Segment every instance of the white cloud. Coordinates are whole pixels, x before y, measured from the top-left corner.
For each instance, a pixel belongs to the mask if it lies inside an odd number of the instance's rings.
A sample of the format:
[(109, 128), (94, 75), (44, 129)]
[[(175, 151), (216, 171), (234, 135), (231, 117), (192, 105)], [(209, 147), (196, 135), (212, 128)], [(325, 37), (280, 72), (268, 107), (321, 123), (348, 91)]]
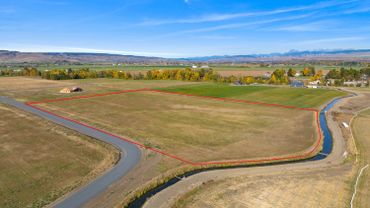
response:
[(333, 21), (318, 21), (316, 22), (312, 22), (304, 24), (300, 24), (288, 25), (277, 27), (264, 29), (267, 31), (280, 31), (299, 32), (307, 32), (318, 31), (333, 30), (333, 26), (337, 26), (337, 22)]
[(351, 14), (362, 13), (366, 13), (370, 12), (370, 7), (363, 7), (361, 8), (356, 8), (344, 11), (343, 14)]
[[(184, 19), (164, 20), (150, 20), (142, 22), (138, 25), (143, 25), (145, 26), (152, 25), (152, 26), (168, 24), (196, 23), (212, 22), (221, 21), (239, 18), (255, 16), (263, 16), (280, 14), (299, 11), (316, 10), (336, 6), (347, 4), (359, 1), (360, 0), (349, 0), (345, 1), (330, 1), (322, 2), (306, 6), (295, 7), (279, 9), (266, 11), (250, 12), (239, 13), (217, 14), (213, 14), (197, 17), (188, 18)], [(189, 2), (191, 0), (185, 0), (185, 2)]]
[(307, 17), (313, 15), (311, 14), (307, 14), (303, 15), (292, 16), (281, 18), (277, 18), (265, 20), (250, 22), (235, 23), (219, 25), (218, 26), (199, 28), (197, 29), (185, 30), (168, 34), (163, 36), (174, 36), (184, 34), (199, 33), (204, 32), (208, 32), (220, 30), (230, 29), (248, 27), (253, 26), (257, 26), (270, 23), (283, 21), (299, 19)]

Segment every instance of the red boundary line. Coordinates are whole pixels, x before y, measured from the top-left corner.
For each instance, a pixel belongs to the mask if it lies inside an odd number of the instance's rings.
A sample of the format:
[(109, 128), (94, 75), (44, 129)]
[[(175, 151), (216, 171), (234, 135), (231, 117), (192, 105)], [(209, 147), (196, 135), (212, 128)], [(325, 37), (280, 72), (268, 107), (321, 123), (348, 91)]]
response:
[[(190, 94), (150, 89), (138, 89), (136, 90), (126, 90), (114, 92), (97, 94), (55, 99), (49, 100), (45, 100), (33, 102), (26, 102), (25, 104), (31, 107), (44, 112), (67, 120), (104, 133), (122, 140), (133, 144), (141, 148), (149, 149), (150, 150), (183, 162), (194, 166), (209, 165), (222, 165), (231, 164), (254, 163), (258, 163), (283, 161), (291, 159), (304, 159), (308, 157), (319, 148), (322, 140), (322, 137), (319, 120), (319, 111), (315, 109), (311, 108), (302, 108), (294, 106), (290, 106), (260, 102), (227, 98), (221, 98), (210, 96), (205, 96)], [(275, 107), (294, 109), (305, 111), (311, 111), (315, 113), (317, 132), (319, 137), (316, 143), (313, 148), (309, 151), (303, 154), (281, 157), (274, 157), (258, 159), (235, 160), (223, 161), (195, 162), (191, 161), (169, 153), (164, 152), (158, 149), (146, 146), (138, 142), (128, 139), (119, 136), (108, 132), (104, 130), (91, 126), (73, 119), (65, 117), (33, 105), (38, 104), (56, 102), (72, 100), (79, 99), (83, 99), (113, 95), (135, 92), (139, 92), (141, 91), (145, 91), (161, 93), (170, 94), (174, 94), (183, 96), (194, 97), (223, 101), (227, 102), (242, 103)]]
[(121, 94), (126, 93), (132, 92), (147, 91), (151, 89), (137, 89), (135, 90), (128, 90), (118, 91), (106, 93), (97, 94), (89, 95), (76, 96), (63, 98), (56, 99), (44, 100), (32, 102), (28, 102), (25, 104), (31, 105), (36, 104), (47, 103), (65, 101), (79, 99), (84, 99), (96, 97), (100, 97), (104, 96)]

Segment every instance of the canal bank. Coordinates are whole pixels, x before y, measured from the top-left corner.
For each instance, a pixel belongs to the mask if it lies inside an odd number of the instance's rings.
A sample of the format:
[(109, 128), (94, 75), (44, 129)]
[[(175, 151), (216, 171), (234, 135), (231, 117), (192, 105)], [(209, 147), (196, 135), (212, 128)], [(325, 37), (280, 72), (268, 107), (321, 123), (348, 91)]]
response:
[[(137, 198), (130, 203), (127, 207), (133, 208), (137, 208), (142, 207), (146, 205), (145, 207), (149, 207), (146, 202), (157, 195), (161, 192), (171, 192), (166, 190), (180, 182), (193, 176), (199, 175), (203, 175), (213, 171), (231, 170), (241, 168), (246, 169), (267, 168), (271, 166), (282, 166), (288, 164), (290, 165), (294, 163), (296, 164), (311, 163), (315, 161), (319, 161), (323, 160), (329, 156), (333, 149), (333, 136), (329, 128), (327, 120), (327, 112), (337, 103), (344, 98), (351, 97), (354, 95), (350, 95), (345, 97), (337, 98), (328, 103), (320, 112), (319, 114), (320, 128), (324, 137), (322, 148), (320, 152), (313, 157), (297, 161), (287, 161), (270, 163), (250, 165), (241, 165), (229, 167), (213, 167), (202, 169), (194, 170), (177, 176), (172, 178), (166, 182), (144, 193), (141, 197)], [(152, 205), (157, 203), (151, 203)]]

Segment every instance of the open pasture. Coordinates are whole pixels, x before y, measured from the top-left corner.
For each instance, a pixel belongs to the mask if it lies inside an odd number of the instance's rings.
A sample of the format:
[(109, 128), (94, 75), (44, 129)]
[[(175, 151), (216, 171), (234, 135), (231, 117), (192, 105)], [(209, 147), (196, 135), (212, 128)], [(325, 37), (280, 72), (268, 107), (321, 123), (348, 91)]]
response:
[(305, 152), (314, 145), (317, 137), (313, 112), (287, 108), (238, 103), (193, 97), (150, 91), (142, 91), (121, 94), (93, 97), (82, 99), (65, 100), (61, 102), (48, 102), (37, 105), (59, 114), (123, 136), (130, 139), (191, 161), (201, 162), (206, 161), (262, 158), (276, 156), (284, 156)]
[[(317, 140), (316, 129), (313, 112), (229, 102), (153, 92), (139, 92), (117, 95), (42, 104), (36, 106), (44, 108), (58, 114), (83, 122), (154, 148), (176, 155), (195, 162), (247, 159), (276, 156), (297, 155), (310, 149)], [(80, 80), (48, 81), (27, 78), (27, 82), (22, 86), (23, 77), (14, 78), (0, 78), (2, 88), (0, 94), (12, 97), (24, 102), (48, 99), (57, 99), (113, 92), (124, 90), (148, 88), (177, 92), (254, 101), (262, 101), (272, 103), (317, 108), (334, 97), (344, 95), (342, 92), (331, 90), (292, 89), (284, 87), (252, 86), (244, 86), (240, 87), (216, 84), (205, 82), (189, 82), (158, 80), (139, 80), (93, 79)], [(184, 167), (185, 163), (146, 150), (143, 157), (144, 163), (138, 167), (146, 169), (135, 169), (133, 173), (117, 185), (114, 194), (118, 198), (112, 201), (110, 197), (96, 199), (96, 204), (106, 203), (113, 206), (121, 199), (136, 188), (159, 176), (165, 175), (177, 168)], [(60, 94), (58, 90), (70, 86), (78, 86), (84, 89), (83, 93), (73, 94)], [(113, 195), (111, 190), (107, 194)]]
[(40, 90), (48, 88), (61, 87), (71, 85), (71, 84), (42, 79), (36, 78), (16, 77), (0, 77), (0, 93), (12, 91), (10, 92), (17, 92), (27, 90)]
[(82, 95), (111, 92), (123, 90), (145, 88), (158, 88), (183, 85), (202, 84), (198, 82), (186, 82), (171, 80), (124, 80), (103, 78), (99, 79), (88, 79), (66, 80), (57, 81), (51, 80), (45, 80), (36, 78), (14, 77), (0, 77), (0, 95), (8, 96), (24, 102), (29, 101), (35, 101), (45, 99), (52, 99), (56, 98), (76, 96), (76, 94), (62, 94), (59, 92), (62, 88), (77, 86), (82, 88), (83, 92), (77, 94)]

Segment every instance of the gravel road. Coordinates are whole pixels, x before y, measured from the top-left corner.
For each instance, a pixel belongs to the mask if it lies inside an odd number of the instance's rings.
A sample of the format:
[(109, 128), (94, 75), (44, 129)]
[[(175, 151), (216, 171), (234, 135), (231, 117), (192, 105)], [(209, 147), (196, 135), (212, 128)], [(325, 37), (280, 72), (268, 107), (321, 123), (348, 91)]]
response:
[[(176, 200), (179, 196), (208, 181), (215, 180), (220, 180), (233, 177), (244, 176), (264, 175), (268, 174), (288, 171), (321, 168), (341, 164), (345, 158), (344, 156), (345, 148), (345, 142), (339, 126), (334, 120), (329, 110), (326, 114), (327, 123), (329, 128), (331, 131), (333, 139), (333, 148), (331, 154), (324, 159), (315, 161), (301, 162), (278, 165), (255, 167), (240, 168), (216, 170), (208, 171), (199, 173), (183, 179), (175, 184), (166, 188), (153, 196), (144, 204), (144, 208), (152, 208), (154, 207), (159, 208), (170, 207)], [(340, 100), (336, 105), (341, 105), (342, 101), (347, 99), (351, 99), (351, 96)]]
[(95, 128), (72, 121), (46, 112), (35, 108), (7, 97), (0, 96), (0, 102), (31, 113), (78, 132), (83, 134), (113, 145), (120, 150), (120, 158), (114, 167), (106, 172), (105, 173), (88, 184), (70, 193), (53, 203), (50, 207), (65, 208), (74, 208), (81, 207), (93, 198), (102, 193), (105, 189), (128, 173), (132, 169), (133, 169), (140, 160), (141, 156), (141, 152), (136, 145), (130, 143), (123, 140), (118, 137)]

